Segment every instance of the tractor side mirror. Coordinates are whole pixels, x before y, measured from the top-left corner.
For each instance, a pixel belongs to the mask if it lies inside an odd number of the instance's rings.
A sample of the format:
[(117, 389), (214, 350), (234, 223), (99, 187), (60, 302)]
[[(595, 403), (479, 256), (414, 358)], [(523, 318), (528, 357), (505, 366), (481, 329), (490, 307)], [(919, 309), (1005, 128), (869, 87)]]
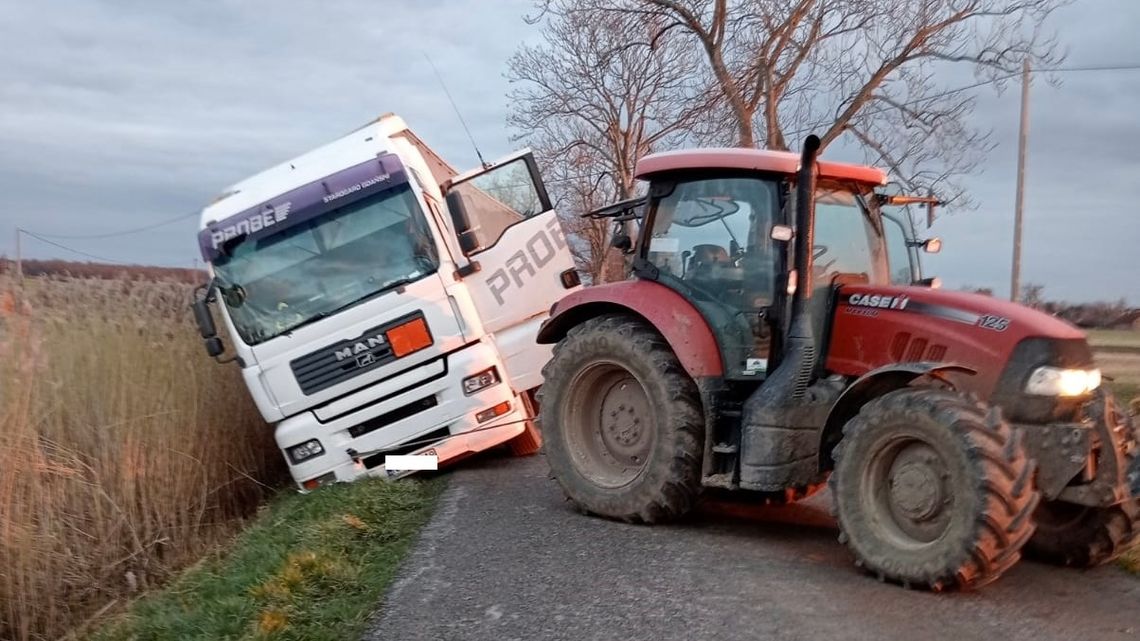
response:
[(777, 224), (772, 227), (770, 234), (771, 239), (786, 242), (792, 240), (794, 233), (793, 228), (787, 225)]
[(935, 237), (933, 238), (929, 238), (922, 242), (923, 252), (931, 254), (936, 254), (940, 252), (942, 247), (942, 242), (940, 238)]

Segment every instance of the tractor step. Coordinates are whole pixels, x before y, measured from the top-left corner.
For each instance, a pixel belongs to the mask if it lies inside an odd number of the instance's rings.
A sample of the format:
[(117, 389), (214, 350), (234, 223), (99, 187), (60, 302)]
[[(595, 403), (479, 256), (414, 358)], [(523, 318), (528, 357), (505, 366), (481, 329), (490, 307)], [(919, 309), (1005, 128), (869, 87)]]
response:
[(723, 443), (719, 443), (713, 446), (712, 451), (717, 454), (736, 454), (738, 451), (738, 446), (734, 444)]

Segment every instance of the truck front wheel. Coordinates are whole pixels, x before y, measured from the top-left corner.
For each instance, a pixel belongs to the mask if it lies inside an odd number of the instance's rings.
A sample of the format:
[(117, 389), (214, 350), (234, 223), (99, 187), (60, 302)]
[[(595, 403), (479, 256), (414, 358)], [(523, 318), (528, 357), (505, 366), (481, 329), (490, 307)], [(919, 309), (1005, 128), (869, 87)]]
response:
[(841, 535), (856, 557), (856, 563), (881, 579), (935, 590), (979, 587), (997, 578), (1020, 559), (1020, 551), (1034, 532), (1032, 514), (1040, 499), (1033, 484), (1034, 465), (1026, 455), (1018, 432), (1001, 419), (998, 411), (949, 390), (907, 388), (886, 394), (868, 403), (846, 426), (835, 454), (836, 468), (830, 479)]
[(567, 497), (582, 511), (631, 522), (657, 522), (681, 517), (693, 507), (700, 489), (700, 467), (704, 429), (697, 388), (662, 337), (639, 320), (624, 316), (608, 315), (587, 321), (571, 330), (555, 348), (553, 359), (545, 366), (540, 409), (548, 464)]

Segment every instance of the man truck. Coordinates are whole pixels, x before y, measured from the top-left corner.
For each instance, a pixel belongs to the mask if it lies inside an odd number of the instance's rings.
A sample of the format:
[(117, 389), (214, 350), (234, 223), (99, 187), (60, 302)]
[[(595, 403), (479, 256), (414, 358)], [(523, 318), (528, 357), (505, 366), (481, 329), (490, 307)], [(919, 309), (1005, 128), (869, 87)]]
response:
[(220, 317), (232, 354), (222, 362), (235, 361), (263, 419), (276, 425), (275, 438), (297, 485), (304, 490), (365, 475), (402, 476), (409, 470), (388, 469), (386, 457), (396, 454), (429, 454), (442, 464), (507, 442), (517, 455), (538, 450), (535, 395), (552, 348), (536, 343), (536, 335), (554, 301), (581, 286), (564, 235), (531, 153), (523, 151), (465, 173), (458, 173), (391, 113), (328, 144), (266, 170), (228, 188), (202, 211), (197, 241), (212, 278), (197, 291), (192, 308), (208, 353), (219, 361), (226, 350), (213, 318)]

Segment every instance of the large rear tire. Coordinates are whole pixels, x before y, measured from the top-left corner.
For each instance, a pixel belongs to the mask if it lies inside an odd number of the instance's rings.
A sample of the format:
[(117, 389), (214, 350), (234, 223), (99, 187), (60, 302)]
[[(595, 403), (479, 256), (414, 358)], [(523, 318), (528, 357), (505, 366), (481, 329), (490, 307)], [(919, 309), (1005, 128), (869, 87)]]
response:
[(883, 580), (936, 590), (975, 588), (994, 580), (1020, 560), (1020, 550), (1034, 533), (1032, 514), (1040, 499), (1033, 483), (1034, 464), (1025, 454), (1019, 433), (1002, 420), (998, 411), (949, 390), (908, 388), (891, 392), (870, 402), (844, 428), (844, 436), (835, 453), (836, 468), (830, 479), (841, 536), (855, 555), (856, 564)]
[(1035, 515), (1037, 530), (1026, 549), (1031, 555), (1045, 561), (1065, 566), (1086, 568), (1101, 565), (1117, 558), (1140, 542), (1140, 504), (1133, 500), (1126, 503), (1106, 508), (1097, 508), (1059, 502), (1045, 502), (1038, 509)]
[(609, 315), (587, 321), (571, 330), (555, 348), (553, 358), (544, 369), (540, 408), (547, 459), (553, 474), (569, 499), (584, 512), (626, 521), (652, 523), (678, 518), (693, 509), (699, 491), (704, 427), (697, 388), (662, 337), (641, 321), (625, 316)]

